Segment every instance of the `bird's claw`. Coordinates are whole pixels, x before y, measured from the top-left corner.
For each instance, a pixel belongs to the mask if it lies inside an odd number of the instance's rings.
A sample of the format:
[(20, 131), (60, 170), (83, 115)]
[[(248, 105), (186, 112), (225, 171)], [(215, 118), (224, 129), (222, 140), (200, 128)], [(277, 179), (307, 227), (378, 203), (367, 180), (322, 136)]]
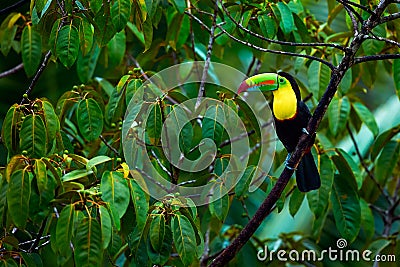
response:
[(296, 168), (290, 167), (288, 163), (289, 160), (291, 156), (291, 152), (290, 154), (289, 152), (286, 158), (284, 163), (286, 168), (290, 170), (296, 170)]

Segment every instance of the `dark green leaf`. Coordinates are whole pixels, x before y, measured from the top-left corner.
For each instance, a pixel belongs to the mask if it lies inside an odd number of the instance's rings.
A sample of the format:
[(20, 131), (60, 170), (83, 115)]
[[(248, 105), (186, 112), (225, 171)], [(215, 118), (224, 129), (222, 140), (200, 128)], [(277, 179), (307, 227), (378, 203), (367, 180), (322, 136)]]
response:
[(371, 158), (375, 160), (382, 149), (394, 136), (400, 132), (400, 126), (396, 126), (396, 127), (390, 129), (384, 132), (377, 137), (372, 147), (371, 152)]
[(322, 95), (326, 89), (329, 83), (330, 77), (330, 69), (326, 65), (321, 63), (317, 61), (312, 61), (310, 65), (308, 70), (309, 90), (309, 91), (314, 94), (312, 95), (318, 98), (322, 96)]
[(83, 57), (86, 56), (89, 51), (92, 51), (94, 31), (92, 24), (88, 22), (86, 18), (82, 18), (80, 22), (79, 29), (80, 45), (80, 49)]
[(99, 48), (97, 44), (95, 44), (94, 46), (93, 44), (91, 51), (84, 56), (83, 56), (82, 52), (79, 53), (77, 61), (77, 71), (79, 79), (81, 82), (86, 83), (91, 79), (94, 73), (100, 53), (101, 49)]
[(67, 68), (69, 68), (73, 65), (76, 60), (78, 56), (79, 48), (79, 33), (75, 26), (70, 24), (71, 25), (66, 25), (62, 27), (58, 33), (56, 44), (56, 48), (57, 56), (60, 60), (63, 65)]
[(107, 45), (108, 55), (108, 62), (109, 66), (117, 66), (121, 63), (124, 58), (126, 50), (126, 38), (125, 31), (123, 30), (114, 35), (114, 36), (109, 42)]
[[(96, 14), (95, 19), (94, 18), (97, 27), (95, 27), (95, 35), (96, 41), (99, 45), (101, 47), (107, 45), (109, 41), (113, 38), (116, 32), (116, 31), (112, 22), (112, 19), (109, 12), (110, 12), (106, 5), (102, 5), (100, 11)], [(101, 3), (103, 1), (100, 1), (100, 5)]]
[(377, 180), (381, 185), (385, 185), (387, 181), (388, 178), (392, 175), (393, 171), (396, 166), (397, 165), (400, 154), (400, 142), (398, 141), (389, 141), (383, 148), (381, 153), (376, 161), (375, 166), (374, 174)]
[(235, 187), (235, 196), (239, 198), (248, 192), (249, 186), (252, 179), (256, 172), (256, 169), (257, 167), (253, 165), (249, 166), (244, 170), (244, 171), (240, 179)]
[(99, 210), (101, 226), (102, 246), (103, 249), (106, 249), (108, 246), (110, 242), (112, 234), (112, 226), (111, 217), (106, 207), (100, 205)]
[(267, 14), (263, 14), (257, 17), (260, 27), (262, 34), (268, 38), (272, 38), (271, 39), (275, 37), (277, 30), (277, 26), (274, 19), (269, 15)]
[(128, 207), (129, 203), (129, 190), (127, 182), (124, 178), (122, 173), (114, 171), (113, 172), (109, 171), (105, 171), (102, 176), (100, 186), (100, 190), (102, 193), (102, 199), (105, 201), (110, 203), (116, 210), (120, 219), (124, 215)]
[(225, 117), (223, 108), (219, 105), (211, 105), (206, 111), (203, 119), (202, 130), (202, 137), (205, 138), (209, 138), (214, 141), (217, 146), (220, 144), (222, 138), (223, 130), (223, 126), (225, 123)]
[(78, 126), (81, 133), (84, 138), (89, 141), (93, 141), (99, 138), (99, 136), (102, 132), (103, 128), (103, 114), (101, 109), (98, 103), (94, 99), (90, 98), (88, 99), (84, 99), (79, 102), (76, 113), (77, 117)]
[(394, 59), (393, 62), (392, 70), (393, 72), (393, 77), (397, 94), (400, 99), (400, 59)]
[(17, 153), (19, 149), (19, 133), (18, 129), (17, 124), (21, 119), (23, 115), (23, 114), (19, 109), (17, 104), (14, 104), (14, 105), (10, 107), (4, 119), (2, 126), (2, 140), (11, 155), (13, 155)]
[(151, 244), (153, 249), (156, 251), (160, 251), (162, 247), (164, 238), (165, 230), (165, 218), (163, 214), (155, 214), (152, 221), (150, 225), (150, 236), (149, 234)]
[(328, 109), (329, 127), (333, 135), (335, 135), (335, 136), (344, 129), (348, 120), (350, 113), (350, 108), (351, 108), (349, 99), (345, 96), (341, 98), (339, 98), (335, 96), (329, 106)]
[(12, 219), (16, 227), (25, 228), (28, 219), (29, 209), (29, 203), (31, 192), (31, 187), (32, 173), (28, 171), (28, 167), (17, 170), (12, 173), (9, 183), (7, 193), (8, 212)]
[(23, 30), (21, 38), (21, 46), (22, 60), (24, 64), (24, 68), (28, 77), (34, 75), (39, 66), (42, 54), (41, 47), (42, 42), (41, 37), (39, 33), (35, 31), (31, 25), (27, 25)]
[(147, 120), (146, 127), (146, 131), (152, 143), (157, 143), (160, 138), (161, 138), (162, 124), (162, 117), (160, 103), (156, 102), (157, 103), (151, 104), (149, 114)]
[(75, 216), (75, 212), (74, 205), (69, 204), (63, 208), (57, 221), (56, 232), (56, 246), (60, 254), (66, 257), (72, 254), (71, 243), (71, 239), (72, 239)]
[(194, 259), (196, 254), (196, 242), (195, 233), (189, 220), (189, 219), (182, 215), (177, 214), (172, 218), (171, 225), (173, 238), (176, 249), (184, 265), (190, 265)]
[(368, 127), (375, 137), (378, 135), (379, 131), (379, 129), (374, 117), (374, 115), (370, 112), (368, 108), (360, 102), (354, 102), (356, 103), (352, 103), (352, 105), (358, 116), (361, 120)]
[(292, 217), (294, 217), (300, 208), (303, 201), (305, 197), (305, 194), (301, 192), (296, 188), (293, 192), (290, 197), (289, 204), (289, 211)]
[[(129, 187), (130, 185), (130, 192), (135, 211), (136, 220), (138, 229), (143, 229), (145, 225), (147, 219), (147, 215), (149, 208), (148, 197), (141, 187), (139, 185), (136, 180), (130, 180)], [(133, 173), (133, 178), (138, 177), (141, 175), (137, 172), (136, 171), (134, 175)]]
[(116, 31), (119, 32), (124, 29), (129, 19), (131, 11), (131, 0), (115, 0), (113, 5), (111, 7), (111, 13), (110, 15), (112, 19), (112, 22), (114, 26)]
[(29, 114), (24, 120), (21, 127), (20, 134), (20, 149), (27, 151), (29, 156), (33, 158), (38, 158), (42, 157), (46, 155), (46, 146), (48, 141), (47, 139), (46, 128), (42, 119), (39, 115), (33, 114)]
[(143, 25), (143, 30), (145, 45), (145, 51), (149, 49), (151, 46), (153, 39), (153, 26), (150, 18), (148, 16)]

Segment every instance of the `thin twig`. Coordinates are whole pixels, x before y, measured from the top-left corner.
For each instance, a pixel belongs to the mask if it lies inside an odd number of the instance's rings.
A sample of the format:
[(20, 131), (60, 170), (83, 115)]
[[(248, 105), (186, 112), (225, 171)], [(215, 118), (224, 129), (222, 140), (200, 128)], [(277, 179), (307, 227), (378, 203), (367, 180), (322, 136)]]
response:
[(353, 30), (356, 35), (358, 34), (358, 23), (355, 17), (355, 15), (358, 16), (359, 21), (361, 22), (363, 21), (359, 14), (350, 6), (344, 1), (340, 0), (337, 0), (338, 2), (342, 4), (349, 16), (353, 25)]
[(400, 58), (400, 54), (385, 54), (381, 55), (376, 55), (357, 57), (355, 58), (353, 64), (357, 64), (370, 61), (374, 61), (392, 59), (396, 59)]
[(379, 21), (378, 23), (380, 24), (384, 23), (400, 18), (400, 12), (396, 12), (398, 13), (394, 13), (387, 16), (382, 17)]
[(11, 69), (8, 70), (1, 73), (0, 74), (0, 79), (16, 73), (24, 67), (23, 63), (21, 63)]
[(373, 13), (373, 11), (372, 11), (368, 8), (367, 7), (351, 1), (345, 0), (344, 0), (346, 4), (354, 6), (363, 10), (372, 15)]
[[(32, 91), (38, 80), (45, 69), (49, 61), (51, 55), (51, 51), (49, 50), (46, 54), (39, 68), (31, 82), (30, 86), (28, 88), (25, 92), (29, 97), (29, 95)], [(22, 98), (21, 102), (20, 103), (21, 105), (27, 102), (26, 98)]]
[(369, 36), (370, 39), (374, 39), (374, 40), (386, 42), (386, 43), (394, 45), (400, 48), (400, 43), (394, 40), (392, 40), (390, 39), (377, 36), (371, 32), (371, 36)]
[(211, 58), (213, 46), (215, 39), (215, 31), (217, 26), (218, 6), (218, 0), (215, 0), (214, 13), (212, 24), (210, 31), (210, 35), (209, 39), (204, 67), (201, 80), (198, 94), (195, 106), (195, 110), (196, 109), (200, 106), (202, 97), (204, 97), (205, 93), (205, 85), (208, 74), (208, 70), (210, 65)]

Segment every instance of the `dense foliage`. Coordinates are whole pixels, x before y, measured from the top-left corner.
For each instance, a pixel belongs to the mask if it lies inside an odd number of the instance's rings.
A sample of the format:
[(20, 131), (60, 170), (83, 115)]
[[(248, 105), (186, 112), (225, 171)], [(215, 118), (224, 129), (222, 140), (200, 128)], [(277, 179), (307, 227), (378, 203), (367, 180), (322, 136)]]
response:
[[(132, 97), (146, 81), (156, 73), (175, 64), (200, 60), (224, 63), (250, 75), (266, 71), (284, 70), (295, 75), (309, 109), (314, 110), (332, 78), (331, 74), (349, 51), (363, 22), (374, 16), (378, 5), (385, 4), (380, 21), (359, 41), (361, 45), (343, 78), (320, 125), (313, 151), (322, 179), (321, 189), (304, 194), (291, 181), (286, 187), (272, 213), (230, 264), (237, 266), (260, 266), (266, 263), (257, 260), (257, 251), (264, 248), (302, 251), (308, 249), (317, 251), (336, 246), (336, 239), (345, 238), (349, 248), (361, 250), (370, 249), (376, 255), (399, 255), (400, 187), (400, 117), (399, 113), (400, 79), (399, 38), (400, 32), (399, 5), (392, 1), (361, 0), (351, 4), (346, 1), (200, 1), (164, 0), (148, 1), (126, 0), (32, 0), (0, 13), (0, 68), (11, 68), (9, 62), (23, 63), (0, 76), (2, 165), (0, 169), (0, 264), (7, 266), (99, 266), (206, 265), (234, 240), (275, 184), (283, 168), (286, 152), (279, 143), (272, 168), (262, 184), (255, 192), (249, 192), (251, 174), (257, 173), (262, 133), (246, 103), (231, 92), (202, 82), (177, 87), (150, 104), (145, 146), (152, 164), (167, 181), (190, 187), (214, 182), (213, 178), (221, 176), (231, 158), (231, 140), (219, 122), (222, 107), (207, 108), (208, 118), (199, 117), (184, 126), (177, 146), (185, 156), (194, 160), (201, 154), (199, 147), (204, 138), (212, 139), (218, 149), (210, 168), (194, 173), (183, 171), (169, 163), (161, 148), (162, 125), (168, 115), (175, 113), (177, 104), (198, 97), (199, 87), (205, 86), (204, 95), (217, 100), (234, 110), (244, 124), (252, 150), (247, 166), (236, 187), (219, 199), (207, 205), (194, 207), (191, 199), (171, 193), (161, 200), (152, 199), (143, 189), (143, 181), (151, 179), (138, 170), (130, 170), (123, 153), (122, 132), (124, 116)], [(312, 264), (328, 266), (340, 264), (326, 260)], [(359, 267), (373, 262), (351, 262)], [(14, 1), (5, 1), (1, 8), (11, 6)], [(283, 264), (274, 258), (272, 265)], [(300, 261), (290, 261), (294, 264), (307, 264)], [(214, 188), (222, 191), (223, 183)], [(208, 75), (216, 75), (210, 67)]]

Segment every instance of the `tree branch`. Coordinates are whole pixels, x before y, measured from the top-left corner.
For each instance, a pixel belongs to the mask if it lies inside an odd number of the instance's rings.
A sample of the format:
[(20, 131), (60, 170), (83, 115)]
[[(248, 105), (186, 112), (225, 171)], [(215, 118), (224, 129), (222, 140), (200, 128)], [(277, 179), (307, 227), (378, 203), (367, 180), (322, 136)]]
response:
[(394, 13), (392, 14), (381, 18), (378, 23), (380, 24), (384, 23), (400, 18), (400, 12), (396, 12), (398, 13)]
[(270, 193), (258, 209), (253, 217), (236, 238), (223, 252), (214, 259), (210, 266), (222, 266), (230, 261), (251, 237), (260, 225), (266, 216), (270, 214), (271, 210), (285, 188), (306, 150), (311, 148), (313, 144), (312, 138), (322, 120), (331, 101), (337, 90), (339, 84), (343, 77), (354, 61), (355, 56), (365, 38), (363, 36), (369, 32), (372, 28), (376, 26), (378, 20), (389, 3), (385, 0), (381, 0), (374, 12), (363, 25), (359, 34), (354, 37), (345, 55), (338, 66), (332, 70), (330, 81), (324, 94), (318, 104), (313, 115), (308, 123), (307, 130), (309, 134), (303, 133), (296, 147), (288, 161), (288, 165), (295, 168), (284, 168), (279, 178)]
[(24, 67), (23, 63), (21, 63), (11, 69), (8, 70), (1, 73), (0, 74), (0, 79), (16, 73)]
[(391, 59), (396, 59), (400, 58), (400, 54), (384, 54), (382, 55), (374, 55), (368, 56), (356, 57), (354, 60), (353, 65), (365, 62), (372, 61), (382, 60)]

